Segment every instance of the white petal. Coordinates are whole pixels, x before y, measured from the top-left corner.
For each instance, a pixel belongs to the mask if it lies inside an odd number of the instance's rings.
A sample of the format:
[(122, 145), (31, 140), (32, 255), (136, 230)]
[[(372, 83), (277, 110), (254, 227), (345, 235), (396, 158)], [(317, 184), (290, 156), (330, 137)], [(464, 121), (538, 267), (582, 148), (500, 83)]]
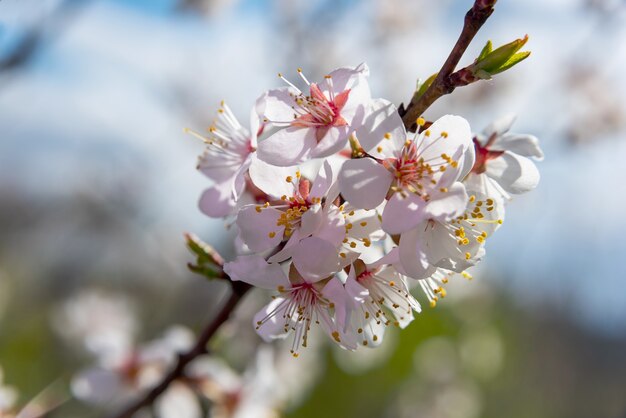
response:
[(313, 149), (311, 152), (311, 158), (320, 158), (327, 157), (340, 151), (347, 145), (350, 128), (349, 126), (333, 126), (328, 129), (326, 133), (319, 142)]
[[(276, 224), (282, 212), (272, 207), (266, 207), (255, 205), (249, 205), (242, 208), (239, 212), (237, 218), (236, 223), (240, 230), (240, 235), (245, 244), (253, 251), (260, 252), (276, 247), (283, 240), (284, 227)], [(263, 208), (259, 211), (256, 209)]]
[(278, 166), (292, 166), (309, 158), (312, 150), (316, 147), (317, 143), (315, 136), (315, 129), (298, 127), (288, 127), (278, 131), (267, 138), (260, 141), (257, 150), (258, 158), (270, 164)]
[(174, 382), (157, 400), (155, 404), (157, 418), (168, 418), (172, 417), (183, 418), (202, 418), (202, 412), (199, 401), (196, 395), (189, 387), (182, 383)]
[(531, 135), (511, 134), (506, 134), (497, 138), (489, 148), (490, 150), (499, 151), (509, 151), (516, 154), (527, 157), (533, 157), (539, 160), (543, 160), (544, 156), (543, 152), (539, 145), (539, 141), (536, 137)]
[[(421, 156), (427, 161), (431, 159), (441, 159), (441, 155), (445, 153), (450, 156), (455, 155), (460, 148), (465, 152), (472, 152), (474, 150), (471, 131), (469, 123), (463, 118), (459, 116), (449, 115), (445, 115), (433, 123), (428, 129), (431, 135), (423, 137), (423, 144), (419, 146), (423, 151)], [(447, 137), (441, 137), (443, 132), (447, 133)]]
[(493, 135), (499, 136), (503, 135), (508, 132), (511, 127), (515, 121), (516, 115), (511, 113), (504, 116), (494, 121), (483, 130), (483, 135), (487, 141)]
[[(363, 125), (358, 127), (355, 132), (360, 144), (365, 151), (378, 158), (386, 158), (395, 156), (396, 152), (402, 148), (407, 136), (402, 120), (398, 113), (398, 109), (390, 102), (384, 99), (374, 99), (368, 107)], [(392, 139), (385, 139), (385, 134), (389, 134)], [(378, 146), (382, 147), (380, 151), (376, 150)]]
[(299, 230), (300, 234), (300, 237), (305, 237), (309, 236), (313, 234), (318, 230), (322, 223), (324, 219), (324, 214), (320, 205), (314, 205), (307, 210), (301, 217), (301, 222)]
[(428, 277), (433, 274), (436, 269), (429, 264), (424, 249), (425, 244), (422, 239), (421, 231), (423, 230), (422, 225), (415, 228), (402, 234), (399, 245), (399, 255), (401, 264), (405, 273), (410, 277), (414, 279), (422, 279)]
[(99, 368), (91, 368), (82, 371), (72, 378), (71, 385), (71, 391), (75, 397), (83, 401), (96, 404), (104, 404), (112, 401), (122, 394), (125, 388), (120, 376), (113, 371)]
[(430, 219), (435, 219), (441, 221), (447, 221), (461, 215), (466, 209), (468, 201), (468, 196), (465, 188), (463, 184), (459, 182), (456, 182), (448, 188), (448, 190), (444, 193), (440, 193), (432, 198), (425, 207), (425, 212)]
[[(340, 93), (346, 90), (354, 88), (356, 84), (360, 83), (366, 80), (369, 75), (369, 69), (366, 63), (362, 63), (353, 68), (351, 67), (344, 67), (336, 69), (329, 74), (332, 80), (333, 90), (336, 93)], [(326, 83), (322, 83), (321, 86), (326, 92)]]
[(424, 211), (426, 204), (421, 197), (411, 193), (404, 197), (399, 193), (394, 193), (394, 195), (389, 199), (384, 208), (382, 216), (382, 226), (383, 230), (390, 234), (397, 234), (402, 233), (411, 229), (424, 220), (427, 219), (427, 215)]
[(346, 161), (343, 165), (338, 177), (339, 187), (343, 196), (352, 205), (357, 208), (366, 209), (371, 209), (375, 208), (383, 202), (391, 184), (393, 177), (383, 166), (372, 159), (368, 158), (363, 158)]
[(324, 216), (318, 230), (313, 234), (317, 237), (329, 242), (337, 248), (346, 236), (345, 221), (337, 206), (331, 206), (330, 208), (324, 211)]
[(333, 171), (330, 164), (325, 160), (318, 173), (312, 186), (310, 192), (311, 197), (321, 198), (325, 196), (334, 180)]
[(232, 183), (225, 182), (212, 186), (204, 191), (199, 201), (199, 209), (206, 215), (213, 218), (219, 218), (229, 216), (235, 207), (235, 200), (232, 191)]
[(282, 339), (286, 337), (290, 331), (289, 327), (285, 327), (285, 322), (293, 322), (291, 318), (285, 318), (287, 305), (285, 298), (277, 297), (259, 311), (253, 318), (253, 324), (258, 335), (262, 337), (264, 341), (269, 342), (275, 339)]
[(339, 256), (336, 247), (327, 241), (317, 237), (309, 237), (301, 241), (293, 251), (293, 264), (307, 282), (315, 282), (328, 277), (334, 274), (340, 270)]
[[(294, 120), (294, 111), (292, 106), (296, 105), (293, 95), (298, 93), (295, 90), (289, 87), (270, 90), (257, 99), (255, 107), (256, 107), (256, 113), (260, 116), (261, 120), (267, 119), (271, 122), (280, 122), (285, 123)], [(253, 135), (257, 133), (254, 131)]]
[(284, 195), (288, 196), (292, 196), (294, 192), (294, 185), (284, 180), (289, 176), (295, 177), (296, 168), (281, 167), (269, 164), (257, 158), (253, 158), (250, 165), (249, 170), (250, 178), (255, 186), (265, 193), (277, 199)]
[(540, 177), (539, 172), (534, 163), (528, 158), (517, 155), (509, 152), (506, 152), (499, 157), (487, 162), (486, 174), (500, 185), (506, 192), (514, 194), (519, 194), (527, 192), (534, 189), (538, 184)]
[(242, 281), (261, 288), (275, 290), (280, 286), (290, 286), (289, 281), (279, 264), (275, 264), (267, 263), (263, 257), (256, 255), (251, 255), (247, 256), (238, 256), (235, 261), (231, 262), (225, 263), (224, 270), (233, 281)]

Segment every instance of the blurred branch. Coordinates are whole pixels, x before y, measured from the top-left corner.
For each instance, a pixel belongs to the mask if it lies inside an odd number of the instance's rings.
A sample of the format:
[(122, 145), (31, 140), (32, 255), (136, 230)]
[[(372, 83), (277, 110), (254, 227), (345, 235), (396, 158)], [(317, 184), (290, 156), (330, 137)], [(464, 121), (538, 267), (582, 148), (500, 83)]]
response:
[(459, 84), (459, 82), (464, 82), (464, 78), (459, 76), (454, 78), (451, 77), (462, 56), (477, 33), (482, 26), (494, 11), (494, 6), (497, 0), (475, 0), (473, 7), (466, 14), (462, 31), (457, 41), (445, 62), (435, 78), (423, 94), (420, 95), (420, 90), (416, 91), (406, 109), (401, 105), (400, 112), (406, 128), (411, 129), (418, 117), (439, 98), (446, 94), (450, 94), (457, 86), (469, 84)]
[(215, 318), (207, 326), (201, 334), (193, 347), (188, 351), (180, 355), (174, 368), (152, 389), (139, 399), (129, 405), (123, 410), (112, 417), (119, 418), (132, 418), (134, 414), (143, 408), (152, 405), (155, 401), (169, 386), (173, 382), (177, 379), (184, 376), (186, 366), (199, 356), (207, 353), (207, 345), (212, 337), (220, 327), (230, 316), (239, 302), (251, 287), (249, 284), (242, 282), (231, 282), (231, 294)]

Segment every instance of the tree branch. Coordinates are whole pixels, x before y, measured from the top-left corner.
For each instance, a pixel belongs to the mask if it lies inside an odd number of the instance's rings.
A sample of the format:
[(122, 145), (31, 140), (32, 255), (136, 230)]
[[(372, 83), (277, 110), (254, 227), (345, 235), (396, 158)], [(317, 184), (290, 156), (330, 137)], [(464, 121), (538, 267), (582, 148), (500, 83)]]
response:
[(417, 118), (438, 99), (444, 95), (449, 94), (458, 86), (469, 84), (463, 80), (460, 73), (457, 77), (451, 77), (462, 56), (475, 36), (478, 31), (494, 11), (494, 6), (497, 0), (475, 0), (473, 7), (466, 14), (463, 28), (456, 43), (445, 62), (438, 73), (435, 79), (425, 92), (421, 95), (416, 91), (406, 109), (402, 109), (401, 114), (404, 124), (407, 129), (411, 129), (415, 124)]
[(215, 333), (220, 327), (230, 316), (241, 299), (251, 287), (249, 284), (242, 282), (230, 282), (232, 292), (216, 317), (208, 324), (199, 337), (195, 345), (187, 352), (180, 355), (174, 368), (152, 389), (140, 398), (112, 417), (119, 418), (130, 418), (141, 409), (153, 404), (156, 399), (167, 389), (172, 382), (183, 376), (187, 365), (200, 355), (207, 353), (207, 344)]

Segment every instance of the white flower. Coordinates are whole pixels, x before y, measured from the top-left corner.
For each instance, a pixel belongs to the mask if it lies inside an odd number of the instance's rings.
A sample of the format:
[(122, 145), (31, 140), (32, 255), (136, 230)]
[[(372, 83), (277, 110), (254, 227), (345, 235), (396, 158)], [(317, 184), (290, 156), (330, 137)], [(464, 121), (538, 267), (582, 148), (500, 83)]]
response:
[[(85, 402), (105, 406), (109, 404), (122, 402), (157, 383), (176, 361), (178, 354), (190, 348), (194, 340), (193, 333), (184, 327), (174, 326), (167, 330), (164, 336), (141, 347), (130, 347), (114, 359), (107, 357), (98, 358), (97, 365), (81, 371), (72, 378), (71, 389), (75, 397)], [(158, 416), (164, 418), (171, 416), (171, 411), (177, 411), (176, 416), (183, 418), (201, 418), (201, 409), (197, 398), (191, 389), (181, 382), (175, 382), (161, 397), (156, 406)]]
[(456, 272), (461, 272), (479, 262), (484, 254), (484, 242), (503, 223), (504, 211), (503, 205), (496, 199), (484, 196), (480, 192), (470, 191), (469, 203), (466, 209), (458, 216), (448, 221), (441, 221), (434, 219), (426, 219), (412, 229), (401, 235), (399, 246), (399, 259), (402, 270), (409, 276), (416, 279), (423, 279), (434, 274), (437, 268), (442, 268)]
[(135, 308), (131, 301), (122, 295), (108, 294), (102, 291), (94, 290), (85, 290), (66, 301), (54, 312), (52, 323), (55, 331), (68, 341), (69, 345), (79, 344), (84, 346), (86, 350), (100, 358), (115, 359), (127, 352), (132, 347), (138, 326)]
[(478, 187), (484, 193), (490, 195), (498, 195), (506, 199), (510, 198), (509, 194), (520, 194), (533, 190), (538, 184), (540, 177), (538, 169), (530, 158), (542, 160), (544, 156), (537, 138), (531, 135), (515, 134), (508, 132), (515, 119), (514, 115), (509, 115), (495, 121), (484, 130), (482, 134), (478, 134), (474, 139), (476, 154), (476, 161), (468, 180), (474, 187)]
[[(208, 216), (218, 218), (230, 215), (235, 208), (238, 200), (246, 189), (247, 177), (247, 172), (251, 164), (255, 163), (256, 158), (257, 134), (260, 129), (258, 118), (252, 111), (249, 130), (240, 124), (228, 106), (222, 101), (215, 120), (208, 130), (210, 135), (206, 137), (189, 129), (185, 131), (201, 139), (207, 146), (202, 156), (199, 157), (197, 168), (210, 179), (214, 181), (214, 185), (204, 191), (199, 202), (200, 209)], [(250, 192), (254, 193), (254, 189), (248, 188)]]
[(244, 373), (240, 375), (231, 369), (227, 364), (220, 360), (206, 356), (190, 365), (188, 376), (198, 381), (200, 391), (211, 400), (211, 418), (275, 418), (279, 416), (278, 412), (286, 400), (286, 395), (279, 378), (274, 357), (274, 352), (270, 345), (261, 345), (258, 350), (254, 359), (247, 367)]
[(274, 165), (290, 166), (311, 158), (325, 157), (337, 152), (346, 146), (348, 137), (353, 128), (353, 120), (362, 116), (371, 98), (367, 78), (369, 70), (365, 63), (353, 68), (340, 68), (327, 75), (324, 82), (319, 84), (309, 82), (298, 68), (298, 73), (309, 88), (309, 96), (278, 74), (290, 87), (268, 91), (257, 100), (256, 110), (263, 121), (281, 129), (259, 142), (258, 154), (260, 159)]
[[(260, 252), (274, 248), (284, 241), (288, 241), (286, 248), (315, 233), (320, 233), (329, 241), (338, 245), (344, 237), (343, 219), (338, 214), (324, 210), (322, 206), (333, 180), (333, 174), (330, 165), (325, 162), (313, 183), (302, 177), (299, 170), (276, 167), (267, 165), (251, 168), (250, 173), (251, 179), (258, 188), (267, 194), (269, 200), (263, 205), (247, 205), (240, 209), (236, 222), (240, 230), (241, 239), (253, 252)], [(287, 259), (287, 254), (281, 261)]]
[(381, 345), (386, 327), (390, 325), (397, 326), (404, 328), (413, 320), (413, 311), (417, 312), (421, 311), (420, 305), (411, 294), (405, 277), (401, 274), (391, 265), (397, 257), (394, 251), (375, 263), (367, 265), (359, 259), (352, 265), (345, 283), (345, 287), (353, 302), (352, 309), (341, 322), (352, 331), (363, 346), (375, 347)]
[[(333, 275), (342, 268), (332, 253), (336, 254), (336, 250), (327, 242), (318, 238), (312, 237), (299, 244), (294, 254), (294, 261), (287, 276), (280, 265), (266, 262), (262, 257), (255, 255), (238, 257), (235, 261), (225, 264), (224, 270), (232, 280), (245, 282), (260, 288), (277, 291), (279, 295), (254, 316), (254, 325), (259, 335), (267, 341), (279, 338), (286, 338), (293, 330), (294, 336), (291, 351), (296, 358), (299, 353), (299, 348), (307, 346), (309, 330), (313, 324), (318, 324), (337, 343), (347, 348), (354, 348), (354, 345), (344, 345), (350, 341), (343, 341), (344, 333), (336, 327), (333, 316), (335, 310), (345, 309), (347, 295), (343, 286)], [(314, 271), (316, 275), (308, 275), (306, 271)]]
[(407, 231), (427, 219), (448, 220), (459, 215), (465, 208), (467, 200), (465, 188), (460, 181), (472, 167), (474, 156), (469, 125), (464, 118), (449, 115), (442, 117), (421, 133), (408, 138), (395, 106), (383, 100), (376, 100), (364, 124), (356, 133), (361, 146), (372, 157), (349, 160), (344, 163), (338, 179), (341, 193), (355, 207), (370, 209), (378, 206), (387, 199), (382, 215), (382, 227), (388, 233), (397, 234)]

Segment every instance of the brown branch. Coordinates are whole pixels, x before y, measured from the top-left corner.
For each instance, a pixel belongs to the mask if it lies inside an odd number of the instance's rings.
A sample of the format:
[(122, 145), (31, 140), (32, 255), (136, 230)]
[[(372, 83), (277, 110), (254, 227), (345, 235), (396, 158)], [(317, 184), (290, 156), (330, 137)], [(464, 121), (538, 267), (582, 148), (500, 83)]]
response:
[(456, 43), (445, 62), (438, 73), (435, 79), (425, 92), (420, 96), (416, 91), (406, 109), (401, 111), (404, 124), (407, 129), (411, 129), (419, 116), (438, 99), (444, 95), (449, 94), (457, 87), (468, 84), (465, 80), (459, 80), (463, 74), (458, 74), (458, 77), (451, 77), (457, 73), (453, 73), (461, 58), (478, 31), (494, 11), (494, 6), (497, 0), (475, 0), (473, 7), (466, 14), (463, 28)]
[(183, 376), (187, 365), (200, 355), (207, 353), (207, 345), (209, 341), (222, 324), (228, 319), (241, 299), (251, 287), (249, 284), (242, 282), (231, 282), (231, 286), (232, 292), (216, 317), (208, 324), (199, 337), (195, 345), (187, 352), (180, 355), (174, 368), (152, 389), (140, 398), (112, 417), (119, 418), (130, 418), (142, 408), (152, 405), (157, 398), (167, 389), (172, 382)]

